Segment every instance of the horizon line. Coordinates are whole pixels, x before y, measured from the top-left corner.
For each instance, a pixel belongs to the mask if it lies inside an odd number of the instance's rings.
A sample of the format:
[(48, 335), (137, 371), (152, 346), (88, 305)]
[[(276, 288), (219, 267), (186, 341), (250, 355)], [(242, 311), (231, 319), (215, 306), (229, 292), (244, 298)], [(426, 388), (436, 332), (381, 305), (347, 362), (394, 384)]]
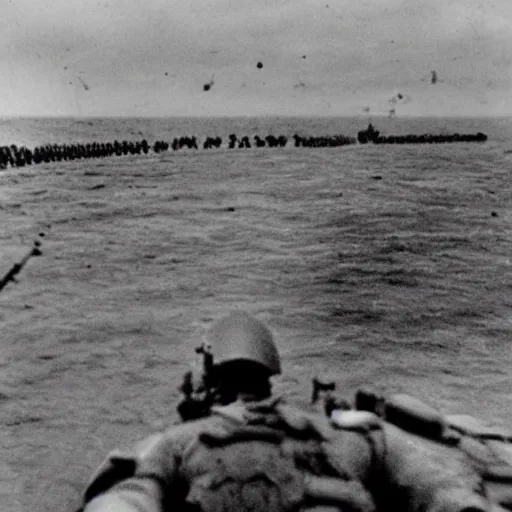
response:
[(328, 115), (324, 114), (312, 115), (295, 115), (291, 114), (275, 115), (264, 114), (256, 115), (247, 115), (243, 114), (235, 115), (196, 115), (198, 114), (187, 115), (86, 115), (0, 115), (0, 120), (27, 119), (123, 119), (189, 119), (193, 118), (202, 119), (229, 119), (252, 118), (266, 118), (270, 119), (287, 118), (299, 119), (318, 118), (336, 119), (345, 118), (383, 118), (396, 120), (403, 119), (503, 119), (512, 118), (512, 114), (490, 115), (461, 115), (411, 115), (405, 114), (398, 116), (389, 117), (389, 115), (383, 113), (381, 114), (354, 114)]

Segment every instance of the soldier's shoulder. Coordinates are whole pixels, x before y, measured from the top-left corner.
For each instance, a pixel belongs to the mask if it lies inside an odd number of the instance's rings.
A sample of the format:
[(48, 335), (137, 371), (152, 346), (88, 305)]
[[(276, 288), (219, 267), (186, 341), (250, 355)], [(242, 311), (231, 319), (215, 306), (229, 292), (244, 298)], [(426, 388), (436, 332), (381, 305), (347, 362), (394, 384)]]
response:
[(159, 443), (162, 437), (162, 433), (155, 433), (139, 442), (129, 449), (115, 449), (109, 452), (103, 461), (93, 472), (87, 484), (83, 495), (84, 503), (87, 503), (96, 496), (101, 494), (123, 480), (130, 478), (135, 474), (140, 459), (157, 444)]
[(93, 473), (87, 485), (84, 495), (86, 502), (110, 488), (117, 483), (133, 476), (142, 461), (152, 457), (154, 453), (163, 451), (170, 452), (179, 452), (193, 439), (203, 432), (211, 430), (219, 423), (219, 418), (209, 417), (191, 422), (170, 425), (162, 431), (153, 433), (127, 449), (115, 449), (111, 451)]

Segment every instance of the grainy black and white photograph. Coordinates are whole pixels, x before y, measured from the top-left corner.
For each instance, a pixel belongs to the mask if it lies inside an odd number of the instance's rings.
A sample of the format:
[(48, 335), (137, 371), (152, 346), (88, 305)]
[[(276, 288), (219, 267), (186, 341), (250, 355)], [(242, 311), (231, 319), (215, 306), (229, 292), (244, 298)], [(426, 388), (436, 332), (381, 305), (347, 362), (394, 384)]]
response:
[(188, 2), (173, 0), (3, 0), (0, 31), (0, 506), (1, 512), (167, 512), (171, 510), (281, 512), (309, 511), (502, 512), (512, 509), (512, 5), (511, 0), (196, 0)]

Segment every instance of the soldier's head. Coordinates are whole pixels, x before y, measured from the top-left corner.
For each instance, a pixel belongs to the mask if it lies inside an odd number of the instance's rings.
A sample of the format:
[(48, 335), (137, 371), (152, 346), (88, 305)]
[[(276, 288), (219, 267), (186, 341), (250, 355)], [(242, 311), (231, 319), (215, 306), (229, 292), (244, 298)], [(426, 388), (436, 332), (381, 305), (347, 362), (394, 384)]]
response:
[(273, 335), (265, 324), (247, 313), (239, 311), (234, 311), (213, 323), (206, 336), (206, 342), (210, 347), (213, 358), (213, 370), (217, 384), (218, 398), (223, 403), (228, 403), (239, 398), (245, 398), (262, 399), (270, 396), (271, 390), (270, 377), (281, 373), (281, 363)]

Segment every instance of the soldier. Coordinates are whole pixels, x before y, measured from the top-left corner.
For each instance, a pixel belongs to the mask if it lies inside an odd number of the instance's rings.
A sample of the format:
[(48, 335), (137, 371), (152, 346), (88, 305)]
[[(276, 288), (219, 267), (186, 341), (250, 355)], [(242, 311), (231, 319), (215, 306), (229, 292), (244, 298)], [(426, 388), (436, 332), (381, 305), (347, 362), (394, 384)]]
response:
[[(263, 323), (246, 313), (235, 311), (213, 324), (202, 350), (207, 355), (202, 388), (205, 394), (203, 417), (175, 426), (142, 442), (131, 453), (113, 452), (95, 474), (84, 495), (84, 512), (164, 512), (176, 510), (209, 512), (222, 511), (286, 512), (299, 511), (333, 512), (338, 511), (372, 512), (378, 510), (441, 512), (464, 512), (505, 511), (500, 506), (492, 502), (481, 475), (460, 449), (411, 434), (365, 410), (334, 411), (330, 419), (322, 415), (293, 407), (272, 394), (270, 378), (281, 372), (280, 358), (271, 332)], [(185, 394), (191, 396), (192, 381), (188, 378), (184, 385)], [(368, 406), (368, 397), (359, 400)]]

